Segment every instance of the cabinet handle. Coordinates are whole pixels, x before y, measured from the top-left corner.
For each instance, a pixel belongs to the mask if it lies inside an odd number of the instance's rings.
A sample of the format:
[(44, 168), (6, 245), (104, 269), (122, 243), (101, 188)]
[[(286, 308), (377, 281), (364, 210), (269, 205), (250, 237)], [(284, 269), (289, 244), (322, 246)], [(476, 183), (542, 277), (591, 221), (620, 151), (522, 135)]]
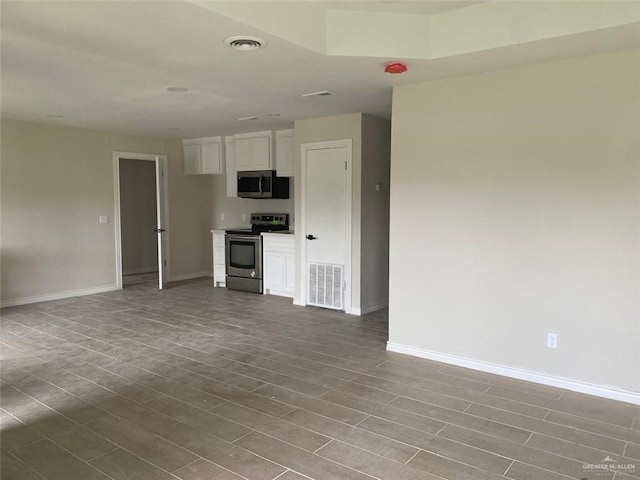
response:
[(313, 235), (310, 234), (306, 236), (306, 239), (309, 240), (314, 240), (318, 238)]
[(165, 229), (155, 229), (154, 231), (157, 233), (161, 233), (165, 232)]

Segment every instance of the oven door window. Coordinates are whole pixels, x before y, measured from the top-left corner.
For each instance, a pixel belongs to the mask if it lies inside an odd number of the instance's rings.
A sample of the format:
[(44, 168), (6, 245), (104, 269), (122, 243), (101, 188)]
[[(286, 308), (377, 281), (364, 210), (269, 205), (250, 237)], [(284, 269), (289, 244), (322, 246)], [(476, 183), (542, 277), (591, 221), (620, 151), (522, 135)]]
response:
[(229, 262), (231, 267), (245, 269), (249, 269), (253, 270), (256, 269), (256, 243), (251, 241), (242, 241), (232, 240), (229, 245), (230, 249)]

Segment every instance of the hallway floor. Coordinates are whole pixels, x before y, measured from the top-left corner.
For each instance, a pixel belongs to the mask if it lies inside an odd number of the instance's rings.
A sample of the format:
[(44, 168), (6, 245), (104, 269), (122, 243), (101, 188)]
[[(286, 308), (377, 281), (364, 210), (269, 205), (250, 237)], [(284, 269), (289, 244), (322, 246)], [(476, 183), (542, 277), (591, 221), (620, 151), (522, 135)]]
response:
[[(387, 352), (387, 313), (382, 311), (359, 318), (325, 310), (292, 306), (290, 299), (214, 289), (210, 278), (174, 284), (161, 292), (145, 281), (120, 291), (4, 309), (2, 313), (2, 411), (2, 480), (232, 480), (358, 479), (409, 480), (497, 480), (640, 479), (640, 407)], [(616, 474), (591, 468), (604, 464), (619, 467)]]

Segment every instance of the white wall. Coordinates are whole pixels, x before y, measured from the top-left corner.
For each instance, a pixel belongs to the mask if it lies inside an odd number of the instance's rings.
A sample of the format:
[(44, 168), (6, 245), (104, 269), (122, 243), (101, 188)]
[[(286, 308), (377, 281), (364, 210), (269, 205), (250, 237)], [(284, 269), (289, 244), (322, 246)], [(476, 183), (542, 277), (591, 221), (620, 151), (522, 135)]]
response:
[[(251, 212), (272, 213), (290, 213), (290, 221), (293, 220), (294, 206), (294, 179), (290, 178), (290, 199), (259, 199), (231, 198), (226, 196), (226, 175), (213, 175), (211, 180), (212, 192), (212, 201), (213, 211), (212, 228), (220, 229), (235, 228), (242, 226), (248, 227)], [(242, 220), (242, 214), (246, 215), (246, 221)], [(224, 220), (220, 217), (224, 213)]]
[[(360, 245), (361, 239), (360, 234), (361, 176), (362, 140), (362, 113), (350, 114), (295, 121), (295, 176), (300, 180), (301, 170), (301, 156), (300, 149), (301, 145), (307, 143), (346, 139), (352, 139), (352, 174), (353, 178), (352, 187), (352, 223), (353, 227), (351, 232), (352, 260), (351, 278), (352, 287), (351, 304), (352, 308), (360, 308)], [(295, 210), (298, 217), (302, 207), (301, 196), (301, 188), (302, 180), (295, 184)], [(304, 261), (301, 257), (301, 243), (303, 239), (298, 236), (296, 240), (296, 258), (298, 263)], [(302, 296), (301, 285), (301, 279), (296, 278), (296, 284), (295, 301), (299, 303)], [(299, 274), (299, 268), (295, 272)]]
[[(300, 179), (301, 157), (300, 148), (302, 144), (346, 139), (352, 139), (352, 192), (351, 215), (352, 221), (351, 238), (352, 260), (351, 277), (351, 306), (354, 311), (361, 310), (365, 313), (386, 306), (388, 298), (388, 262), (390, 121), (360, 113), (295, 121), (295, 176)], [(301, 178), (296, 185), (296, 197), (295, 208), (299, 215), (301, 207)], [(299, 263), (305, 260), (301, 258), (301, 243), (305, 239), (297, 238), (296, 255)], [(296, 303), (301, 302), (300, 278), (296, 282)], [(376, 183), (382, 183), (384, 187), (382, 191), (375, 191)]]
[(211, 182), (211, 175), (184, 175), (183, 170), (183, 148), (181, 140), (165, 141), (166, 153), (169, 160), (169, 214), (171, 279), (178, 279), (201, 274), (212, 275), (210, 220), (213, 207), (210, 202)]
[(157, 225), (156, 194), (156, 179), (155, 162), (142, 160), (120, 159), (119, 169), (120, 183), (120, 194), (122, 262), (122, 270), (124, 275), (150, 272), (158, 271), (157, 240), (157, 233), (154, 231)]
[[(113, 151), (167, 154), (169, 161), (169, 215), (171, 267), (172, 275), (183, 275), (212, 269), (205, 259), (205, 247), (211, 244), (208, 231), (211, 207), (208, 201), (209, 178), (182, 175), (182, 147), (180, 141), (103, 132), (2, 119), (1, 160), (2, 302), (6, 302), (91, 288), (113, 287), (116, 281), (115, 258)], [(109, 217), (108, 225), (99, 224), (98, 219), (102, 214)]]
[[(210, 226), (209, 230), (214, 229), (250, 228), (250, 214), (255, 212), (266, 213), (289, 213), (290, 225), (294, 220), (294, 179), (290, 178), (290, 199), (251, 199), (231, 197), (226, 197), (226, 175), (210, 175), (210, 197), (208, 201), (211, 206), (211, 215), (206, 222)], [(207, 258), (208, 265), (212, 265), (212, 239), (210, 233), (208, 239)], [(241, 220), (244, 214), (247, 220)], [(220, 217), (224, 213), (224, 220)]]
[[(640, 54), (637, 49), (480, 75), (400, 87), (394, 89), (392, 137), (390, 291), (390, 343), (414, 347), (421, 352), (437, 352), (640, 393)], [(546, 349), (546, 332), (559, 334), (558, 350)]]
[[(362, 115), (361, 220), (361, 308), (363, 313), (384, 307), (388, 304), (389, 256), (389, 196), (391, 121), (367, 115)], [(382, 190), (376, 190), (376, 184), (382, 184)]]

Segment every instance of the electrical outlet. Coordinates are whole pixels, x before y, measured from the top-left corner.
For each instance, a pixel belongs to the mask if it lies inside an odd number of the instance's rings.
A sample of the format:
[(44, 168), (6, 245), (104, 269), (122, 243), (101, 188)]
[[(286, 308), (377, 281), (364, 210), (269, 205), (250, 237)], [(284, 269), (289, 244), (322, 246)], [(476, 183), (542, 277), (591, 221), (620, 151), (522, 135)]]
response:
[(547, 347), (553, 349), (557, 349), (558, 345), (558, 337), (556, 333), (552, 333), (550, 331), (547, 335)]
[(99, 223), (102, 224), (107, 224), (108, 222), (108, 216), (99, 216)]
[(225, 215), (224, 213), (220, 213), (220, 220), (224, 220), (225, 219)]
[(247, 218), (247, 215), (246, 214), (242, 214), (241, 218), (242, 222), (246, 222)]

